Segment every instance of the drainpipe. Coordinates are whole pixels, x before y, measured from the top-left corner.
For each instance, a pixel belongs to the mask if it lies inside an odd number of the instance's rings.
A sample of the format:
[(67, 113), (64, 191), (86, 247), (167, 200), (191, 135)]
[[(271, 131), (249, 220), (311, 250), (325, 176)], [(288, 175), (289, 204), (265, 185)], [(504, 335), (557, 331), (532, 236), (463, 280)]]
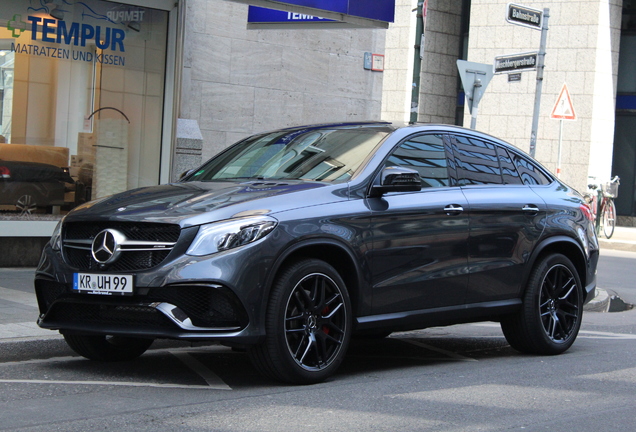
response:
[(428, 0), (420, 1), (418, 0), (416, 22), (416, 35), (414, 48), (413, 77), (412, 85), (411, 106), (410, 119), (409, 124), (413, 124), (417, 122), (418, 118), (419, 108), (420, 79), (421, 71), (421, 63), (423, 58), (424, 48), (424, 42), (425, 38), (424, 34), (427, 11)]

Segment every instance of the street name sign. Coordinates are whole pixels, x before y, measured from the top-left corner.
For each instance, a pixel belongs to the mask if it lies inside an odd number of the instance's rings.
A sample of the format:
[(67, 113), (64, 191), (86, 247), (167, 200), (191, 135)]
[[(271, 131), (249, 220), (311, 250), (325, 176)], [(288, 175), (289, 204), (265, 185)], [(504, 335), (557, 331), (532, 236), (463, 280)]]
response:
[(509, 3), (508, 6), (508, 10), (506, 20), (510, 23), (531, 28), (538, 30), (542, 30), (543, 11), (525, 6)]
[(552, 110), (550, 117), (551, 119), (566, 120), (576, 120), (576, 115), (568, 89), (566, 84), (564, 83), (558, 98)]
[(530, 52), (505, 55), (495, 57), (494, 64), (494, 73), (496, 74), (520, 72), (521, 71), (535, 70), (537, 68), (538, 56), (538, 51)]

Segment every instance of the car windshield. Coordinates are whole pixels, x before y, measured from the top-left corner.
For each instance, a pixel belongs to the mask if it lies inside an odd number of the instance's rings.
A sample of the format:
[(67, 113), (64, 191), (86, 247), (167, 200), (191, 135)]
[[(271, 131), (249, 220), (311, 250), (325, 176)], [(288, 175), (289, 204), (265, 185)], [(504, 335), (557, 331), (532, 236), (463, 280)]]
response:
[(216, 181), (232, 179), (256, 179), (263, 180), (270, 179), (301, 180), (332, 182), (344, 182), (349, 180), (365, 159), (374, 149), (392, 130), (387, 124), (382, 126), (348, 127), (316, 127), (279, 131), (253, 136), (239, 143), (220, 155), (212, 159), (196, 172), (188, 177), (185, 181)]

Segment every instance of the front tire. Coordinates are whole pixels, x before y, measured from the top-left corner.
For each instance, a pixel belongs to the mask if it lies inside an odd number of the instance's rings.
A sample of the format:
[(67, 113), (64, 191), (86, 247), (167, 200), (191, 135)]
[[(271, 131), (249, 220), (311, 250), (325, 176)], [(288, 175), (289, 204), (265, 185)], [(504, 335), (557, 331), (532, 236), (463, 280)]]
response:
[(550, 355), (563, 353), (573, 344), (577, 336), (581, 325), (583, 309), (582, 283), (572, 262), (566, 256), (559, 254), (550, 254), (541, 259), (535, 266), (529, 279), (521, 311), (517, 314), (504, 317), (501, 322), (502, 331), (510, 345), (516, 350), (527, 353)]
[(313, 259), (305, 259), (292, 264), (284, 269), (276, 281), (269, 299), (265, 324), (266, 336), (264, 343), (247, 349), (253, 364), (262, 374), (279, 381), (297, 384), (311, 384), (323, 381), (334, 374), (344, 358), (350, 339), (352, 324), (350, 300), (343, 280), (335, 269), (324, 261)]
[(64, 339), (73, 351), (87, 359), (99, 361), (123, 361), (135, 359), (142, 355), (150, 346), (153, 342), (152, 339), (116, 336), (64, 334)]

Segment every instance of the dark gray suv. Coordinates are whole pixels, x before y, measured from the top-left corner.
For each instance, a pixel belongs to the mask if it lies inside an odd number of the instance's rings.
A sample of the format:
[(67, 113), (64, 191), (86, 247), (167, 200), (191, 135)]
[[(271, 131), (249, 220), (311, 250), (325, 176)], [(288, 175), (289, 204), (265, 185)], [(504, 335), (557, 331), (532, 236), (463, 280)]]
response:
[(209, 341), (245, 348), (258, 371), (277, 380), (295, 383), (317, 383), (333, 374), (343, 359), (351, 336), (383, 336), (395, 331), (486, 320), (499, 321), (509, 344), (524, 353), (559, 354), (570, 348), (580, 329), (584, 304), (593, 296), (599, 247), (589, 211), (581, 196), (517, 149), (491, 136), (457, 127), (441, 125), (398, 126), (382, 122), (301, 126), (260, 134), (242, 140), (186, 175), (179, 183), (136, 189), (88, 203), (71, 211), (59, 224), (43, 254), (34, 282), (40, 309), (39, 326), (60, 331), (73, 351), (93, 360), (130, 360), (142, 354), (156, 338)]

